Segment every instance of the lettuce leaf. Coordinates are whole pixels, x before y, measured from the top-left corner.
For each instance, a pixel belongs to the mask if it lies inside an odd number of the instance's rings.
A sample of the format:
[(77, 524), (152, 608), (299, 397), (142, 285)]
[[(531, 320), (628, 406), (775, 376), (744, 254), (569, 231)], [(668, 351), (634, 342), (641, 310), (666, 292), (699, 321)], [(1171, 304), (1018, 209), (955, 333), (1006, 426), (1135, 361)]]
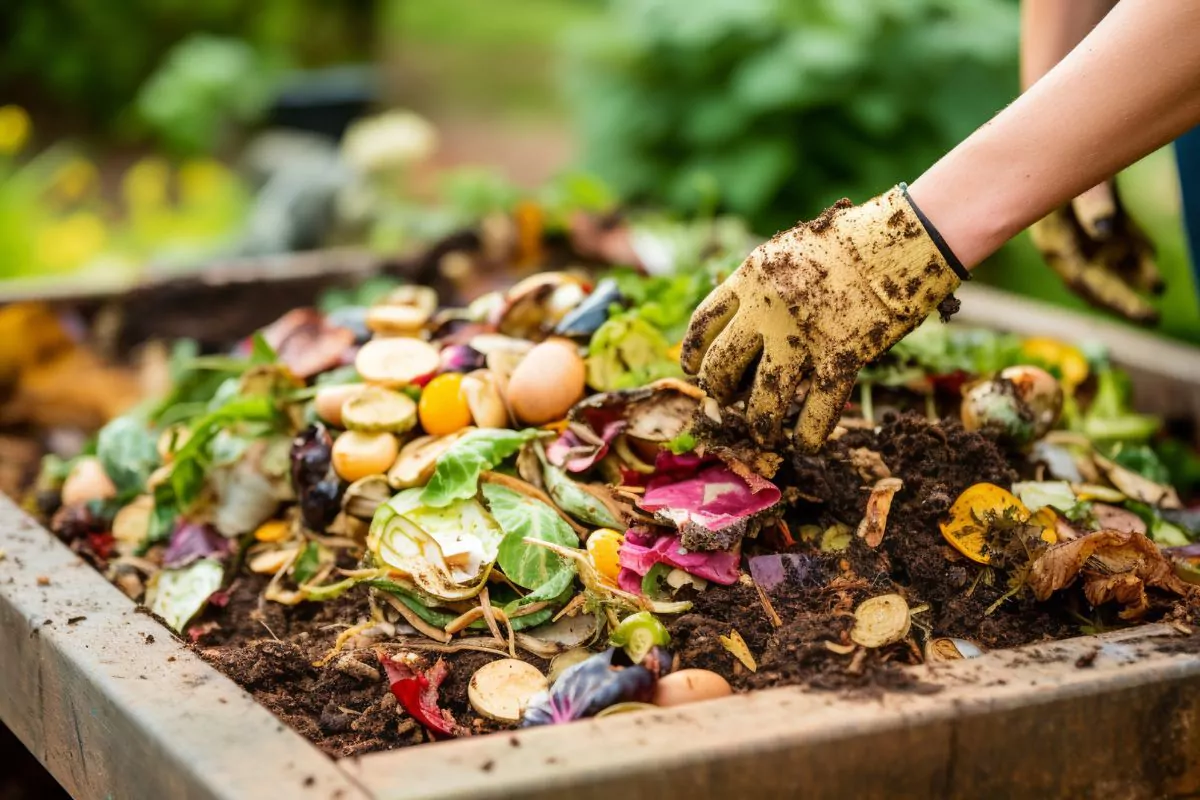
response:
[(152, 612), (160, 617), (175, 631), (182, 633), (187, 624), (204, 608), (212, 594), (220, 589), (224, 576), (224, 567), (215, 560), (204, 558), (178, 569), (164, 569), (157, 573), (148, 589), (146, 604)]
[(522, 445), (536, 436), (538, 431), (530, 429), (519, 431), (496, 429), (479, 429), (468, 433), (458, 440), (439, 458), (434, 474), (421, 494), (421, 502), (427, 506), (437, 508), (448, 506), (455, 501), (473, 497), (476, 493), (480, 474), (493, 468), (517, 452)]
[(98, 434), (96, 453), (106, 473), (115, 485), (120, 498), (129, 498), (142, 492), (150, 474), (160, 463), (155, 438), (143, 420), (137, 415), (124, 415), (114, 419), (104, 426)]
[(561, 594), (575, 574), (575, 566), (545, 548), (529, 545), (523, 540), (533, 538), (567, 547), (579, 547), (578, 537), (554, 509), (540, 501), (526, 496), (505, 487), (490, 483), (483, 486), (483, 493), (494, 517), (504, 532), (504, 538), (500, 544), (497, 562), (507, 578), (518, 586), (538, 592), (539, 598), (549, 600)]

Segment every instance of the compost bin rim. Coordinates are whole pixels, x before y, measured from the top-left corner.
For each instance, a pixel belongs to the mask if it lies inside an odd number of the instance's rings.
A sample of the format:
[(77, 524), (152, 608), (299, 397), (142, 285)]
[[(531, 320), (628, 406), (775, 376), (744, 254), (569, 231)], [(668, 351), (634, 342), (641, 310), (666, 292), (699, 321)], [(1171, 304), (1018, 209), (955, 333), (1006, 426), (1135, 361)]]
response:
[(988, 653), (979, 658), (906, 669), (940, 691), (890, 691), (849, 695), (790, 686), (765, 689), (708, 702), (574, 723), (567, 729), (549, 726), (352, 757), (339, 762), (377, 797), (478, 799), (520, 796), (536, 798), (610, 779), (615, 772), (643, 776), (647, 781), (669, 769), (707, 771), (717, 762), (749, 752), (786, 754), (800, 748), (817, 748), (874, 736), (936, 728), (940, 724), (957, 725), (962, 719), (1073, 702), (1083, 703), (1156, 684), (1185, 681), (1200, 687), (1200, 646), (1195, 653), (1161, 652), (1159, 646), (1184, 635), (1171, 625), (1153, 624), (1110, 633), (1048, 642)]
[(286, 794), (299, 800), (350, 800), (367, 797), (359, 785), (311, 743), (276, 719), (247, 692), (204, 662), (162, 626), (4, 496), (0, 494), (0, 628), (4, 637), (0, 660), (0, 718), (73, 796), (84, 798), (248, 798)]

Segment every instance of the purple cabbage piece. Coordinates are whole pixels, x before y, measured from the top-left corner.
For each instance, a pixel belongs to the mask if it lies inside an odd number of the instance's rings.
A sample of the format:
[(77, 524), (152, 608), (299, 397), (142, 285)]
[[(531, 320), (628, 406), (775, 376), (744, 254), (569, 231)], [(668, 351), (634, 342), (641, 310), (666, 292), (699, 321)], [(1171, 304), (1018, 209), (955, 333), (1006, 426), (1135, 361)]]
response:
[(205, 557), (222, 558), (232, 550), (231, 542), (223, 536), (211, 525), (181, 520), (171, 534), (163, 559), (163, 567), (169, 569), (179, 568)]
[(549, 691), (540, 693), (533, 698), (523, 714), (521, 725), (525, 727), (564, 723), (595, 715), (606, 708), (621, 702), (649, 702), (653, 696), (658, 676), (669, 669), (671, 655), (665, 648), (657, 647), (637, 665), (614, 663), (614, 659), (628, 660), (623, 651), (615, 648), (609, 648), (564, 671)]
[(738, 581), (739, 553), (728, 551), (683, 551), (679, 537), (669, 534), (658, 534), (644, 529), (632, 528), (627, 532), (618, 552), (619, 562), (622, 569), (618, 576), (618, 582), (621, 588), (641, 595), (641, 579), (659, 562), (680, 569), (692, 575), (723, 585), (730, 585)]
[(795, 553), (775, 553), (748, 558), (749, 571), (755, 583), (763, 589), (768, 591), (789, 580), (796, 580), (803, 583), (808, 581), (813, 575), (816, 566), (814, 558), (810, 555)]
[(1187, 559), (1193, 559), (1200, 558), (1200, 542), (1196, 542), (1185, 545), (1174, 546), (1162, 548), (1163, 553), (1172, 557)]
[(548, 446), (546, 452), (547, 458), (551, 464), (572, 473), (579, 473), (588, 470), (608, 453), (610, 444), (628, 426), (624, 420), (616, 420), (606, 423), (598, 434), (602, 444), (594, 444), (586, 441), (569, 427), (553, 442)]
[(736, 471), (723, 463), (702, 461), (694, 455), (687, 457), (659, 458), (654, 476), (648, 482), (645, 493), (638, 505), (677, 527), (689, 549), (729, 550), (746, 533), (752, 517), (776, 505), (781, 500), (781, 492), (773, 483), (747, 470)]

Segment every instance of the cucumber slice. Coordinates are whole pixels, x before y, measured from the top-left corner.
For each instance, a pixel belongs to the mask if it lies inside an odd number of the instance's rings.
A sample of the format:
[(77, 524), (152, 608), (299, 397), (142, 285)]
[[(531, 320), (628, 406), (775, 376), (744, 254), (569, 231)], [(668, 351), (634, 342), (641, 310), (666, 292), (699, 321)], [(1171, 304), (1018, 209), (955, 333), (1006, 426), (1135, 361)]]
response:
[(410, 397), (399, 392), (377, 386), (366, 386), (344, 402), (341, 411), (342, 422), (347, 429), (367, 433), (377, 433), (384, 432), (400, 434), (407, 432), (415, 426), (417, 418), (417, 406)]

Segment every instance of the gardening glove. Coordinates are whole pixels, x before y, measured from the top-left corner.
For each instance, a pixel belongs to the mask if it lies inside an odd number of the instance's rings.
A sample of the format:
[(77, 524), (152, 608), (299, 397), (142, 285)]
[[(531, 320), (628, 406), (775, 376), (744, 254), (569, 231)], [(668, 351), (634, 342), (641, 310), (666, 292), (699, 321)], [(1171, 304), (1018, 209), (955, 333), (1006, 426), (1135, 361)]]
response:
[(1160, 294), (1165, 286), (1153, 258), (1153, 247), (1141, 230), (1124, 211), (1110, 181), (1097, 186), (1074, 199), (1071, 204), (1055, 211), (1031, 227), (1032, 240), (1046, 261), (1070, 289), (1091, 303), (1139, 324), (1152, 325), (1158, 322), (1158, 312), (1140, 293)]
[(741, 384), (743, 375), (758, 359), (747, 405), (747, 415), (754, 440), (766, 447), (779, 439), (783, 420), (803, 378), (810, 380), (795, 433), (796, 447), (805, 452), (817, 451), (840, 419), (860, 368), (880, 356), (936, 309), (968, 276), (949, 248), (911, 201), (903, 184), (857, 208), (844, 199), (813, 221), (780, 233), (754, 251), (741, 266), (708, 296), (693, 315), (682, 345), (681, 364), (689, 374), (699, 374), (701, 386), (720, 401), (727, 404)]

